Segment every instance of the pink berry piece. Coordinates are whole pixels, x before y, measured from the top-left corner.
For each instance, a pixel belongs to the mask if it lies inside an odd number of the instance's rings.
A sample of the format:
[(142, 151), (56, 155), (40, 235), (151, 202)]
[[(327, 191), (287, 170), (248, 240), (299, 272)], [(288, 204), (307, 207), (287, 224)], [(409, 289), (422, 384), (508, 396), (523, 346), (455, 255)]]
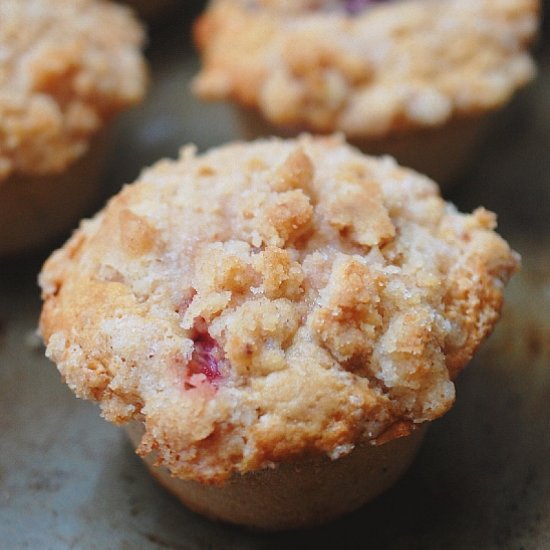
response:
[(190, 376), (201, 374), (205, 376), (208, 381), (212, 383), (221, 378), (221, 364), (224, 360), (223, 351), (217, 342), (208, 333), (198, 335), (194, 342), (194, 350), (191, 359), (188, 364), (187, 368)]
[(207, 326), (203, 318), (197, 318), (194, 323), (192, 340), (193, 338), (194, 346), (191, 358), (185, 367), (184, 386), (187, 389), (202, 387), (206, 384), (216, 387), (223, 375), (223, 366), (226, 361), (223, 349), (217, 341), (209, 334)]

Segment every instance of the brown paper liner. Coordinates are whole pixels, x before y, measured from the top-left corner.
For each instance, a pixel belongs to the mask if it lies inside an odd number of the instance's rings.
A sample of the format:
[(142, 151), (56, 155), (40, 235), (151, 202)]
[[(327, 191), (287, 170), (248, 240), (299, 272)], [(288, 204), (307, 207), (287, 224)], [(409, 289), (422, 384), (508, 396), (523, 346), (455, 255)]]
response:
[[(392, 486), (407, 469), (415, 456), (425, 434), (425, 426), (421, 426), (411, 434), (378, 446), (367, 444), (356, 447), (349, 455), (335, 460), (325, 457), (281, 464), (274, 468), (234, 476), (222, 485), (208, 485), (172, 477), (166, 469), (154, 465), (155, 457), (149, 454), (144, 460), (152, 475), (167, 489), (192, 510), (213, 519), (246, 526), (255, 530), (274, 531), (311, 527), (334, 519), (362, 506)], [(139, 445), (143, 431), (142, 425), (136, 421), (125, 427), (135, 447)]]
[(46, 244), (77, 224), (80, 218), (99, 196), (101, 188), (101, 172), (103, 168), (108, 140), (108, 132), (104, 131), (92, 141), (87, 152), (63, 172), (59, 174), (43, 176), (25, 176), (15, 175), (0, 183), (0, 257), (23, 253)]
[[(433, 179), (444, 189), (452, 185), (473, 159), (482, 141), (487, 134), (492, 116), (487, 113), (474, 117), (456, 118), (439, 127), (414, 130), (402, 134), (379, 138), (347, 138), (348, 143), (356, 147), (366, 154), (378, 156), (389, 155), (395, 158), (400, 165), (411, 168)], [(278, 127), (273, 125), (254, 110), (236, 107), (243, 137), (248, 140), (272, 135), (284, 137), (293, 137), (307, 130), (299, 128)]]

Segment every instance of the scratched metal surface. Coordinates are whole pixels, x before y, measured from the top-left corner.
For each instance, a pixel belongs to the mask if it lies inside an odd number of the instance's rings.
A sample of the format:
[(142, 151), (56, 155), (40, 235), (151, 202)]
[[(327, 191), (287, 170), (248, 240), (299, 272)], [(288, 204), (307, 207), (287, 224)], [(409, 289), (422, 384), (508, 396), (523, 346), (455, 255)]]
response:
[[(469, 172), (449, 196), (464, 210), (482, 204), (500, 213), (500, 230), (524, 256), (524, 270), (510, 285), (502, 323), (458, 382), (458, 402), (450, 414), (434, 424), (414, 465), (398, 485), (371, 505), (333, 524), (313, 531), (275, 535), (260, 535), (212, 523), (187, 511), (151, 480), (120, 430), (102, 421), (95, 406), (76, 400), (61, 382), (55, 368), (46, 361), (32, 334), (40, 308), (35, 278), (45, 252), (29, 259), (0, 264), (0, 548), (97, 548), (106, 549), (155, 548), (273, 550), (279, 548), (417, 548), (550, 548), (550, 259), (550, 54), (549, 50), (538, 52), (542, 63), (540, 78), (505, 115)], [(145, 106), (126, 117), (120, 125), (107, 176), (114, 193), (121, 183), (132, 180), (141, 167), (164, 155), (174, 156), (179, 145), (193, 140), (201, 149), (230, 139), (233, 133), (232, 120), (225, 107), (200, 105), (191, 98), (186, 86), (197, 65), (188, 45), (189, 35), (164, 29), (154, 35), (150, 55), (154, 67), (152, 92)]]

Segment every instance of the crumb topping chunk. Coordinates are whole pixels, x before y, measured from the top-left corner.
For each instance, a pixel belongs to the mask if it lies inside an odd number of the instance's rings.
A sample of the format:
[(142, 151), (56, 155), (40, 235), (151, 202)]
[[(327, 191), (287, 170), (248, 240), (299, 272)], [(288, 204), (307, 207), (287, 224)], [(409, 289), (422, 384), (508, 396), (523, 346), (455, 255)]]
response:
[(338, 449), (352, 450), (358, 444), (383, 442), (444, 414), (455, 400), (454, 379), (495, 325), (501, 307), (503, 287), (518, 266), (518, 257), (494, 231), (495, 216), (483, 209), (464, 215), (442, 200), (433, 181), (397, 165), (391, 158), (367, 158), (337, 137), (315, 138), (305, 135), (295, 140), (269, 139), (248, 144), (236, 143), (200, 155), (186, 147), (177, 161), (160, 161), (118, 195), (95, 218), (84, 222), (68, 243), (49, 258), (40, 276), (44, 305), (40, 327), (50, 357), (77, 396), (99, 401), (105, 418), (116, 423), (140, 420), (146, 428), (139, 453), (153, 452), (176, 476), (210, 483), (296, 457), (339, 454)]

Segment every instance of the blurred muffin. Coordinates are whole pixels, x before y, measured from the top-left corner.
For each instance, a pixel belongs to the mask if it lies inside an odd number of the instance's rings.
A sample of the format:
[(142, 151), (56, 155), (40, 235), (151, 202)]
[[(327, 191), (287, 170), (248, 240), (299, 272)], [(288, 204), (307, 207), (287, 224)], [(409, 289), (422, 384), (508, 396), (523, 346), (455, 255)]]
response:
[(142, 99), (146, 83), (145, 66), (140, 50), (144, 39), (142, 30), (126, 8), (98, 0), (5, 0), (0, 3), (0, 256), (18, 253), (46, 242), (75, 223), (96, 195), (109, 124), (114, 115)]
[(328, 520), (358, 507), (389, 487), (409, 465), (421, 440), (424, 425), (447, 412), (455, 399), (454, 379), (493, 328), (501, 308), (503, 287), (518, 265), (517, 257), (493, 230), (496, 217), (482, 208), (467, 216), (442, 200), (433, 181), (396, 165), (392, 158), (367, 158), (335, 137), (295, 139), (229, 145), (197, 157), (193, 148), (185, 148), (179, 161), (160, 161), (119, 194), (94, 219), (84, 222), (68, 243), (47, 261), (40, 277), (44, 303), (40, 326), (49, 358), (55, 362), (67, 383), (79, 397), (99, 401), (104, 418), (118, 424), (128, 423), (139, 454), (147, 459), (151, 471), (189, 507), (211, 517), (263, 529), (298, 528)]
[(402, 164), (426, 173), (442, 184), (453, 178), (471, 156), (485, 131), (489, 114), (505, 105), (516, 91), (533, 78), (536, 69), (527, 49), (538, 30), (539, 0), (415, 0), (386, 2), (362, 0), (216, 0), (198, 21), (195, 28), (196, 43), (202, 55), (203, 67), (194, 83), (194, 92), (204, 100), (228, 100), (236, 106), (241, 116), (244, 136), (253, 137), (269, 134), (292, 136), (305, 130), (319, 133), (344, 132), (351, 143), (372, 154), (392, 154)]

